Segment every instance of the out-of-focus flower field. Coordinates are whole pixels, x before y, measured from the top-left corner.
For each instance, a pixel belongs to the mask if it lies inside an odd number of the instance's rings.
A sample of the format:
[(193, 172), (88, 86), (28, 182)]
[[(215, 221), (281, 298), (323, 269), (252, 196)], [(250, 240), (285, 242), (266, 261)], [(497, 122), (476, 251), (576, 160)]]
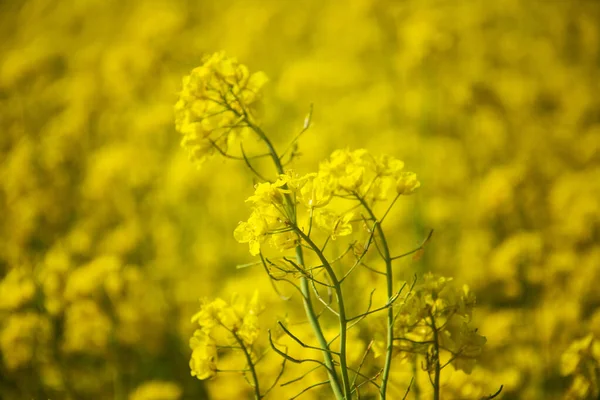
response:
[[(294, 168), (308, 172), (336, 148), (363, 148), (401, 158), (420, 177), (421, 189), (398, 205), (389, 226), (394, 248), (411, 250), (434, 228), (435, 233), (422, 258), (401, 260), (399, 278), (409, 280), (415, 273), (436, 272), (468, 285), (478, 298), (475, 319), (488, 344), (470, 376), (457, 371), (443, 375), (443, 399), (476, 399), (505, 385), (501, 399), (597, 398), (600, 375), (600, 70), (600, 3), (593, 1), (527, 1), (355, 0), (347, 2), (312, 0), (182, 1), (64, 1), (0, 1), (0, 395), (2, 399), (115, 399), (119, 400), (242, 399), (252, 395), (241, 374), (225, 374), (204, 382), (191, 376), (189, 342), (199, 298), (230, 298), (233, 292), (250, 298), (257, 288), (266, 310), (264, 320), (302, 317), (299, 301), (282, 302), (261, 267), (235, 268), (251, 261), (247, 246), (235, 242), (233, 230), (249, 213), (243, 202), (253, 192), (253, 177), (241, 164), (214, 157), (197, 170), (180, 147), (172, 113), (184, 76), (207, 55), (221, 49), (270, 78), (264, 88), (263, 125), (278, 146), (283, 148), (300, 129), (311, 104), (315, 104), (311, 128), (302, 138)], [(390, 388), (390, 399), (401, 398), (412, 373), (399, 363), (391, 373), (407, 384)], [(271, 398), (289, 398), (311, 383), (310, 379), (275, 390)], [(261, 365), (263, 375), (277, 374), (281, 361), (274, 357)], [(367, 344), (357, 334), (349, 343), (359, 359)], [(357, 304), (369, 297), (370, 282), (352, 292)], [(325, 398), (315, 389), (301, 398)]]

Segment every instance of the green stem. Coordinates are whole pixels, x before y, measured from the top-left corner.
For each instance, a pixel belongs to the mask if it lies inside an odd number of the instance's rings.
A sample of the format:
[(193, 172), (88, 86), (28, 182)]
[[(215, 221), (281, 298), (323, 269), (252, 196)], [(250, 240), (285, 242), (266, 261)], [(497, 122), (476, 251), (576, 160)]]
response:
[[(306, 277), (300, 277), (300, 288), (302, 292), (304, 309), (312, 329), (322, 350), (324, 361), (328, 371), (329, 381), (336, 399), (340, 400), (345, 398), (342, 391), (331, 354), (329, 350), (329, 346), (326, 340), (314, 309), (311, 298), (311, 293), (308, 281)], [(254, 124), (246, 118), (247, 124), (260, 138), (266, 145), (276, 168), (278, 174), (284, 174), (283, 166), (279, 157), (273, 145), (263, 130), (258, 126)], [(285, 196), (287, 206), (292, 224), (296, 225), (296, 212), (295, 203), (288, 193)], [(295, 249), (296, 253), (296, 260), (299, 265), (304, 265), (304, 260), (302, 248), (299, 244)]]
[(250, 121), (246, 117), (246, 122), (251, 129), (255, 132), (266, 145), (276, 168), (278, 174), (284, 174), (283, 166), (281, 162), (280, 158), (271, 142), (268, 138), (266, 134), (261, 128)]
[(246, 357), (247, 363), (251, 372), (254, 383), (253, 387), (254, 391), (254, 396), (255, 400), (261, 400), (262, 396), (260, 392), (259, 383), (258, 377), (256, 371), (251, 355), (248, 350), (245, 344), (239, 337), (235, 332), (231, 332), (234, 337), (244, 353), (245, 357)]
[(421, 392), (417, 377), (418, 372), (417, 361), (418, 360), (416, 356), (413, 359), (412, 366), (413, 378), (414, 376), (413, 386), (414, 400), (421, 400)]
[(441, 371), (440, 360), (439, 356), (440, 350), (438, 332), (433, 314), (430, 309), (429, 313), (431, 320), (431, 327), (433, 331), (434, 351), (433, 359), (435, 363), (434, 370), (434, 380), (433, 385), (434, 395), (433, 400), (440, 400), (440, 379)]
[[(305, 311), (312, 329), (322, 350), (325, 364), (327, 367), (330, 383), (336, 399), (344, 399), (339, 381), (331, 355), (329, 351), (329, 346), (325, 338), (315, 312), (311, 299), (311, 294), (307, 277), (300, 277), (300, 286), (303, 296), (303, 300)], [(296, 258), (299, 265), (304, 265), (303, 254), (301, 247), (297, 245), (296, 250)]]
[[(361, 203), (369, 215), (371, 219), (377, 222), (375, 225), (377, 232), (381, 241), (383, 257), (386, 265), (386, 286), (388, 299), (391, 299), (394, 294), (393, 287), (392, 260), (386, 238), (380, 223), (379, 223), (372, 210), (363, 198), (357, 194), (355, 194), (357, 198)], [(387, 384), (388, 382), (391, 368), (394, 334), (393, 335), (394, 313), (392, 306), (388, 307), (387, 320), (387, 342), (384, 368), (382, 374), (382, 382), (380, 388), (380, 399), (382, 400), (386, 399)]]
[(340, 338), (340, 366), (342, 377), (342, 382), (344, 386), (345, 397), (343, 398), (349, 399), (351, 395), (351, 391), (346, 356), (347, 334), (347, 321), (343, 296), (341, 285), (330, 264), (320, 249), (302, 230), (295, 226), (296, 231), (301, 238), (311, 247), (322, 263), (331, 280), (335, 290), (338, 304)]

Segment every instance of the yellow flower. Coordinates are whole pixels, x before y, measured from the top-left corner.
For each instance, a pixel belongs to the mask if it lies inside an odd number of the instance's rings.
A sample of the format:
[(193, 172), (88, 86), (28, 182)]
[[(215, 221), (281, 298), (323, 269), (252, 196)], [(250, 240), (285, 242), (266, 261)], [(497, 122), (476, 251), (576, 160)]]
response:
[(291, 191), (283, 188), (289, 181), (289, 175), (281, 175), (275, 183), (266, 182), (256, 185), (254, 195), (249, 197), (246, 201), (251, 202), (257, 205), (266, 205), (270, 204), (279, 205), (284, 205), (284, 195), (292, 192)]
[[(190, 363), (191, 374), (199, 379), (207, 379), (215, 375), (217, 370), (217, 348), (222, 345), (239, 347), (241, 343), (247, 350), (252, 351), (252, 346), (258, 337), (260, 330), (258, 323), (258, 316), (263, 309), (259, 301), (258, 292), (255, 292), (250, 301), (234, 293), (229, 303), (218, 298), (211, 302), (204, 301), (199, 312), (192, 317), (192, 322), (197, 322), (201, 328), (195, 331), (190, 341), (190, 346), (193, 351)], [(221, 332), (228, 331), (225, 344), (221, 343), (222, 338)]]
[(94, 301), (85, 299), (75, 302), (68, 307), (65, 312), (65, 332), (63, 346), (64, 351), (76, 353), (83, 352), (89, 353), (104, 354), (109, 343), (110, 336), (112, 329), (112, 325), (109, 318)]
[(224, 328), (230, 333), (239, 337), (248, 345), (252, 345), (257, 336), (259, 331), (258, 324), (258, 314), (263, 310), (258, 299), (258, 292), (255, 292), (253, 298), (248, 302), (243, 298), (234, 293), (230, 303), (218, 298), (211, 302), (204, 301), (199, 312), (192, 317), (192, 323), (196, 322), (205, 334), (210, 335), (214, 329), (220, 327)]
[(247, 67), (239, 62), (234, 58), (226, 57), (224, 52), (218, 52), (204, 59), (204, 64), (194, 69), (188, 76), (183, 78), (183, 87), (175, 107), (175, 121), (176, 129), (183, 135), (181, 143), (182, 147), (187, 150), (189, 158), (200, 165), (217, 150), (221, 152), (227, 152), (230, 142), (246, 132), (248, 123), (254, 123), (256, 107), (260, 96), (260, 90), (267, 80), (266, 75), (261, 72), (250, 74)]
[(282, 233), (272, 234), (270, 240), (270, 244), (277, 249), (281, 251), (292, 249), (296, 247), (298, 243), (298, 238), (296, 233), (290, 231)]
[(360, 149), (352, 152), (348, 149), (339, 150), (333, 152), (328, 160), (320, 164), (319, 172), (322, 176), (330, 178), (338, 190), (344, 190), (350, 192), (358, 191), (363, 182), (365, 171), (365, 165), (362, 158), (366, 153), (366, 150)]
[(198, 323), (204, 332), (209, 333), (216, 326), (218, 326), (219, 322), (219, 314), (227, 307), (227, 303), (223, 300), (218, 298), (211, 302), (204, 301), (199, 312), (194, 315), (191, 320), (192, 323)]
[(177, 400), (181, 398), (182, 390), (177, 384), (171, 382), (159, 381), (148, 381), (138, 386), (129, 396), (129, 400)]
[(403, 195), (409, 195), (415, 192), (416, 189), (420, 187), (420, 183), (417, 178), (415, 173), (411, 172), (402, 172), (398, 174), (396, 182), (396, 189), (398, 194)]
[(324, 207), (331, 201), (332, 195), (332, 191), (328, 180), (323, 178), (322, 176), (319, 176), (315, 173), (305, 175), (306, 181), (300, 190), (300, 196), (304, 204), (308, 209), (313, 208)]
[(241, 325), (237, 330), (237, 334), (247, 346), (252, 345), (258, 337), (260, 330), (258, 323), (258, 316), (263, 309), (262, 305), (260, 304), (258, 291), (256, 291), (248, 304), (243, 298), (236, 295), (235, 294), (232, 300), (232, 307), (235, 308), (239, 315), (243, 315), (243, 321)]
[(17, 268), (10, 269), (8, 273), (0, 283), (0, 293), (3, 293), (0, 297), (0, 310), (14, 310), (31, 301), (35, 294), (36, 289), (35, 284), (32, 278), (31, 272), (24, 268), (17, 267)]
[(353, 150), (344, 149), (334, 151), (328, 159), (320, 164), (319, 175), (322, 179), (328, 182), (329, 190), (340, 195), (357, 194), (367, 200), (386, 200), (389, 189), (395, 185), (399, 194), (411, 194), (420, 184), (413, 172), (403, 172), (404, 162), (388, 155), (374, 156), (364, 149)]
[(456, 349), (457, 355), (452, 362), (456, 369), (463, 370), (465, 373), (470, 374), (476, 362), (476, 360), (481, 354), (483, 347), (487, 341), (486, 337), (478, 334), (477, 329), (470, 328), (467, 323), (463, 322), (461, 325), (457, 340), (456, 341), (457, 351)]
[(189, 363), (191, 371), (191, 375), (196, 377), (201, 380), (207, 379), (212, 377), (216, 374), (217, 366), (217, 348), (214, 340), (203, 331), (201, 330), (196, 330), (193, 336), (190, 340), (190, 347), (192, 350), (192, 355)]
[[(269, 230), (269, 221), (262, 215), (258, 209), (255, 209), (250, 216), (248, 220), (240, 222), (234, 231), (234, 238), (240, 243), (248, 243), (251, 255), (255, 256), (259, 254), (261, 243), (264, 241)], [(265, 207), (261, 208), (264, 212)]]
[(568, 349), (563, 354), (561, 360), (561, 375), (569, 375), (574, 374), (581, 364), (590, 363), (600, 365), (600, 343), (595, 339), (593, 334), (590, 334), (579, 340), (572, 342)]
[(396, 176), (403, 170), (404, 166), (404, 162), (388, 155), (384, 155), (386, 154), (374, 157), (375, 172), (378, 176)]
[(351, 212), (340, 215), (328, 209), (320, 209), (315, 212), (315, 223), (330, 235), (333, 240), (340, 236), (346, 236), (351, 234), (353, 230), (351, 223), (354, 214)]
[(285, 228), (288, 218), (284, 215), (284, 211), (281, 206), (276, 206), (272, 204), (268, 204), (262, 203), (261, 205), (254, 208), (248, 220), (239, 223), (234, 232), (234, 238), (240, 243), (248, 243), (251, 255), (255, 256), (259, 254), (261, 246), (269, 233)]
[(30, 365), (36, 352), (43, 352), (48, 345), (52, 334), (51, 322), (44, 316), (31, 312), (27, 312), (20, 314), (13, 314), (7, 317), (3, 323), (3, 328), (0, 333), (0, 349), (3, 355), (4, 363), (9, 370), (13, 370), (21, 367)]

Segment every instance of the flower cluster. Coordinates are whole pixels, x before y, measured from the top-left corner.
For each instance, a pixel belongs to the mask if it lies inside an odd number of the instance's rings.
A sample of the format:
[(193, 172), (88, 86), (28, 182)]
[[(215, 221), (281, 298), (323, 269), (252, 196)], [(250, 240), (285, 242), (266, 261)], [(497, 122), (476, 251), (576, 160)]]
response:
[(561, 374), (564, 376), (575, 376), (567, 393), (566, 399), (580, 399), (597, 398), (600, 394), (600, 382), (597, 380), (600, 375), (600, 342), (595, 338), (593, 333), (579, 340), (574, 341), (562, 355), (561, 366)]
[(257, 291), (254, 295), (249, 301), (235, 294), (229, 303), (219, 298), (211, 302), (204, 301), (199, 312), (192, 317), (192, 322), (199, 325), (190, 341), (190, 346), (192, 350), (192, 354), (190, 362), (191, 374), (199, 379), (208, 379), (216, 374), (218, 357), (217, 350), (221, 346), (230, 348), (234, 347), (251, 353), (252, 346), (258, 337), (260, 331), (257, 318), (262, 310)]
[(292, 232), (299, 217), (299, 211), (307, 215), (309, 230), (313, 222), (334, 240), (338, 237), (350, 235), (353, 231), (351, 223), (355, 215), (354, 211), (339, 211), (338, 204), (332, 205), (332, 199), (337, 198), (357, 203), (364, 201), (374, 202), (386, 200), (391, 189), (395, 187), (398, 195), (410, 195), (421, 185), (414, 173), (403, 171), (404, 163), (388, 155), (375, 156), (364, 149), (353, 150), (335, 150), (327, 161), (321, 163), (318, 173), (310, 173), (300, 176), (290, 171), (279, 176), (274, 183), (267, 182), (256, 185), (254, 194), (246, 200), (254, 207), (248, 220), (240, 223), (234, 232), (234, 236), (239, 243), (248, 243), (251, 255), (258, 255), (262, 244), (269, 238), (272, 246), (282, 250), (293, 248), (297, 243), (297, 235)]
[(423, 281), (414, 287), (412, 291), (408, 294), (403, 303), (398, 306), (397, 316), (394, 327), (394, 337), (396, 349), (404, 356), (415, 354), (422, 354), (430, 359), (435, 345), (449, 354), (449, 361), (457, 369), (470, 373), (486, 342), (486, 338), (478, 334), (476, 329), (471, 328), (469, 324), (475, 303), (475, 296), (466, 285), (460, 288), (453, 284), (452, 278), (439, 277), (429, 273), (423, 277)]
[(7, 317), (3, 322), (3, 328), (0, 332), (0, 350), (3, 355), (5, 367), (9, 370), (13, 370), (31, 365), (35, 357), (43, 359), (46, 352), (48, 354), (48, 348), (53, 334), (51, 321), (44, 315), (29, 311), (22, 313), (16, 313)]
[(182, 389), (176, 383), (165, 381), (154, 381), (145, 382), (137, 387), (129, 396), (129, 400), (180, 400), (182, 393)]
[(248, 124), (254, 122), (257, 103), (260, 98), (260, 90), (267, 80), (266, 75), (261, 72), (250, 74), (247, 67), (239, 62), (234, 58), (226, 57), (225, 52), (218, 52), (204, 59), (204, 64), (194, 69), (188, 76), (183, 77), (183, 87), (178, 101), (175, 106), (176, 129), (183, 135), (181, 144), (187, 151), (190, 158), (200, 164), (216, 150), (226, 152), (232, 140), (245, 132)]
[(31, 272), (24, 268), (15, 268), (8, 271), (8, 272), (2, 281), (0, 281), (0, 290), (3, 294), (0, 298), (0, 310), (5, 311), (15, 310), (28, 303), (34, 298), (36, 290), (35, 284), (31, 276)]
[(341, 196), (354, 194), (370, 200), (386, 200), (391, 188), (395, 187), (398, 194), (411, 194), (421, 185), (414, 173), (403, 171), (404, 162), (387, 155), (374, 156), (364, 149), (352, 151), (346, 149), (334, 151), (328, 160), (322, 162), (319, 168), (319, 176), (328, 182), (328, 186), (333, 193)]

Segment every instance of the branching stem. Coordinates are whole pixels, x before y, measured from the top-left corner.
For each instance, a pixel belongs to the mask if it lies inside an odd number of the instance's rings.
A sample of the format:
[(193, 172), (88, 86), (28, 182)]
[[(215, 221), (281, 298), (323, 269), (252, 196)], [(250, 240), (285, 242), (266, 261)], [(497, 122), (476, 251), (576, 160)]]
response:
[(254, 363), (252, 359), (251, 355), (242, 339), (234, 332), (231, 332), (233, 336), (237, 342), (240, 346), (246, 358), (248, 366), (252, 376), (253, 384), (252, 386), (254, 390), (254, 396), (255, 400), (261, 400), (263, 396), (261, 395), (260, 391), (259, 382)]
[[(382, 228), (370, 206), (367, 203), (357, 192), (354, 196), (360, 201), (372, 220), (376, 221), (375, 228), (381, 242), (381, 254), (386, 266), (386, 286), (388, 300), (394, 296), (393, 285), (393, 281), (392, 260), (386, 238)], [(388, 381), (391, 367), (394, 336), (393, 332), (394, 316), (393, 308), (390, 306), (387, 313), (387, 342), (384, 367), (382, 374), (382, 381), (380, 389), (380, 400), (385, 400)]]
[[(319, 344), (324, 359), (324, 363), (327, 368), (329, 379), (328, 381), (334, 393), (336, 399), (340, 400), (345, 398), (336, 371), (331, 353), (325, 338), (312, 302), (309, 284), (306, 276), (300, 276), (300, 289), (303, 295), (303, 302), (306, 314), (314, 334)], [(262, 129), (251, 121), (244, 112), (244, 116), (248, 125), (259, 137), (264, 142), (267, 147), (278, 174), (283, 175), (284, 171), (281, 159), (270, 140)], [(285, 198), (292, 224), (296, 224), (296, 208), (295, 203), (289, 194), (285, 194)], [(296, 254), (296, 261), (299, 266), (304, 266), (304, 258), (302, 246), (298, 245), (295, 250)], [(342, 373), (347, 375), (343, 364), (342, 369)], [(301, 231), (296, 228), (296, 232)]]

